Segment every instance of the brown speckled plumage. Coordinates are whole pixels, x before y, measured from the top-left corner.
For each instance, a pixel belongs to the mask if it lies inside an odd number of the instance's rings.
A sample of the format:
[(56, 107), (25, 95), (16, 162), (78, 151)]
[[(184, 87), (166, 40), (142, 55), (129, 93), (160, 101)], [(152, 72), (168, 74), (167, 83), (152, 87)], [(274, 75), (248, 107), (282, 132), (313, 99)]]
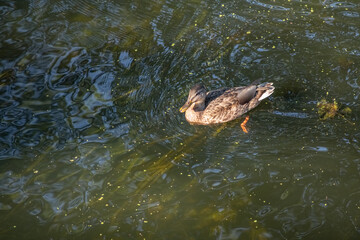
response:
[(198, 84), (191, 88), (188, 99), (184, 106), (180, 110), (181, 112), (185, 112), (185, 116), (187, 121), (192, 124), (208, 125), (209, 124), (224, 123), (238, 118), (245, 113), (254, 108), (264, 99), (272, 94), (275, 88), (270, 82), (256, 85), (254, 84), (242, 87), (226, 88), (211, 91), (206, 93), (204, 85)]

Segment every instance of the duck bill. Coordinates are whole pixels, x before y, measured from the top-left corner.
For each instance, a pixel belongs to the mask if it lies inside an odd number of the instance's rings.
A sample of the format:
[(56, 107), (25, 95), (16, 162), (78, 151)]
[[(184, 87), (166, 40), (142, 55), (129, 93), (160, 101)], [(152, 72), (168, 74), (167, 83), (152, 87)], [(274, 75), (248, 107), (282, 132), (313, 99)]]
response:
[(180, 109), (179, 111), (183, 113), (184, 112), (190, 107), (191, 103), (192, 102), (187, 101)]

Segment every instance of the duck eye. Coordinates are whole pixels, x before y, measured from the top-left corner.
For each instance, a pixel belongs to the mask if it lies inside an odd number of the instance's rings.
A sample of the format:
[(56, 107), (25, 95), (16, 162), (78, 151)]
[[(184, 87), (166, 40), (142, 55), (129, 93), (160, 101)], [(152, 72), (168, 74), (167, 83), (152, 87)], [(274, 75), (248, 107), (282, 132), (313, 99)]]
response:
[(196, 96), (204, 96), (204, 92), (198, 92), (197, 91)]

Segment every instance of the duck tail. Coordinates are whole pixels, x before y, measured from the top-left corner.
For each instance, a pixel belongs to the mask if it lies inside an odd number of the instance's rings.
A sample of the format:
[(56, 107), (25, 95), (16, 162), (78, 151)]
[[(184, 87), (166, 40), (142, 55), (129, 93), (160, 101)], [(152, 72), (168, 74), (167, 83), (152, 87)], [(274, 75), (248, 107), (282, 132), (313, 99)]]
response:
[(273, 85), (273, 83), (267, 83), (269, 82), (265, 83), (264, 83), (257, 85), (256, 91), (258, 92), (258, 97), (259, 95), (258, 101), (262, 101), (264, 99), (268, 97), (274, 92), (275, 88)]

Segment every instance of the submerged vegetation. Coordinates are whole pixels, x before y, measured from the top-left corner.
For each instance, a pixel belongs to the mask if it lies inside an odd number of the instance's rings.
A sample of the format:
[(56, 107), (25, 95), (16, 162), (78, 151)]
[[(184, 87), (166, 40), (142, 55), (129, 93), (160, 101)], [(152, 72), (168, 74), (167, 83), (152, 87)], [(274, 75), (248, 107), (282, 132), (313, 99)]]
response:
[[(359, 122), (359, 88), (359, 4), (354, 0), (348, 0), (346, 4), (333, 1), (247, 1), (168, 1), (69, 1), (23, 1), (7, 0), (1, 4), (0, 73), (0, 224), (0, 239), (15, 239), (197, 239), (359, 239), (360, 220), (359, 203), (359, 172), (360, 134), (353, 122)], [(273, 96), (250, 113), (249, 134), (244, 134), (241, 123), (245, 117), (217, 126), (190, 126), (178, 109), (186, 98), (188, 87), (198, 82), (206, 83), (211, 89), (246, 85), (259, 78), (275, 83), (277, 90)], [(325, 89), (342, 99), (321, 99), (314, 108), (314, 99), (320, 99)]]

